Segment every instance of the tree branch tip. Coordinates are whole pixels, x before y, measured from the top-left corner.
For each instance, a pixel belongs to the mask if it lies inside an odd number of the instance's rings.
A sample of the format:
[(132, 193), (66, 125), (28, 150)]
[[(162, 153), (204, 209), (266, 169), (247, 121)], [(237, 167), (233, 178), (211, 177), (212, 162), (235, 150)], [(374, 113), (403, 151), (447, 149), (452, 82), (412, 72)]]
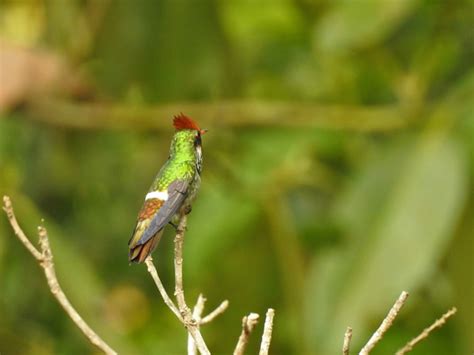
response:
[(441, 328), (447, 321), (447, 320), (457, 312), (457, 307), (453, 307), (445, 313), (438, 319), (434, 321), (431, 325), (423, 330), (419, 335), (412, 339), (396, 352), (396, 355), (403, 355), (411, 351), (418, 343), (427, 338), (431, 335), (431, 332), (437, 328)]
[(210, 322), (218, 316), (223, 313), (224, 313), (227, 308), (228, 308), (229, 302), (228, 300), (224, 300), (222, 303), (206, 316), (204, 317), (200, 320), (200, 324), (202, 325), (206, 324)]
[(252, 322), (256, 322), (260, 318), (259, 314), (255, 313), (250, 313), (247, 317), (247, 321)]
[(266, 313), (266, 314), (263, 333), (259, 352), (259, 355), (268, 355), (269, 350), (272, 336), (273, 328), (273, 319), (275, 314), (275, 310), (273, 308), (269, 308)]
[(343, 355), (349, 355), (350, 353), (350, 345), (352, 337), (352, 331), (353, 331), (352, 327), (348, 326), (346, 329), (344, 336), (343, 348), (342, 351)]
[(267, 313), (266, 312), (267, 316), (269, 315), (273, 315), (275, 314), (275, 310), (272, 308), (268, 308)]
[[(10, 197), (8, 195), (4, 195), (3, 198), (3, 210), (8, 214), (12, 213), (12, 205)], [(8, 217), (10, 217), (9, 215)]]
[(403, 290), (400, 295), (393, 305), (384, 319), (376, 331), (372, 335), (371, 337), (365, 345), (360, 351), (359, 355), (367, 355), (382, 338), (392, 325), (395, 319), (398, 315), (401, 309), (405, 303), (409, 295), (409, 293)]

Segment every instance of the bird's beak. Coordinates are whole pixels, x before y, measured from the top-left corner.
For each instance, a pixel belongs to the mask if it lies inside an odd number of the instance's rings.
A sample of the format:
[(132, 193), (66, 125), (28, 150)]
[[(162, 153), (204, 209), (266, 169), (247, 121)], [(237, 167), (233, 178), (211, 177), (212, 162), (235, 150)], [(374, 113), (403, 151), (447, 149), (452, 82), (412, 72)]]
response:
[(208, 129), (201, 129), (200, 132), (201, 135), (203, 135), (208, 132)]

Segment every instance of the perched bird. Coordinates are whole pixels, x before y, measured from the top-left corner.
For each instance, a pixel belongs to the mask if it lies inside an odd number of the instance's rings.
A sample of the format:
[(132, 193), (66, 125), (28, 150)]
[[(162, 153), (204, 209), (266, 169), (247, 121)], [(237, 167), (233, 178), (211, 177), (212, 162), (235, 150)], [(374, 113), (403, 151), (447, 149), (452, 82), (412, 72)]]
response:
[(190, 118), (182, 114), (174, 117), (173, 124), (176, 130), (172, 140), (168, 159), (157, 175), (147, 194), (142, 208), (138, 216), (136, 226), (129, 242), (129, 261), (141, 263), (151, 254), (156, 247), (163, 233), (164, 227), (169, 223), (174, 225), (178, 223), (180, 214), (190, 212), (191, 204), (195, 197), (200, 184), (200, 178), (202, 163), (201, 136), (207, 131), (202, 129)]

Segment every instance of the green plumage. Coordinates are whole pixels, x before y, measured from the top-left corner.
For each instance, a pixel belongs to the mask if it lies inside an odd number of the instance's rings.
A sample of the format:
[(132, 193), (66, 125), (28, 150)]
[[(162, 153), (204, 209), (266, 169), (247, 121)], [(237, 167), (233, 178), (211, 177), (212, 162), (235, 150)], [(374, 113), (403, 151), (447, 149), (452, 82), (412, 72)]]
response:
[(196, 133), (195, 131), (187, 130), (175, 132), (171, 145), (169, 157), (165, 165), (161, 168), (152, 185), (149, 191), (161, 191), (166, 190), (173, 181), (177, 179), (192, 179), (196, 172), (196, 154), (194, 144)]

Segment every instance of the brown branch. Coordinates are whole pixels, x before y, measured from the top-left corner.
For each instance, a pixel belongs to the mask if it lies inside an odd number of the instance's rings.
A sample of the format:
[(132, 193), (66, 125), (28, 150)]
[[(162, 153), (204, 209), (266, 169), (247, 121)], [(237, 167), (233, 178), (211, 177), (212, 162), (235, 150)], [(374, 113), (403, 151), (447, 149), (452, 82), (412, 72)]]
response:
[(264, 329), (262, 337), (260, 351), (259, 350), (259, 355), (268, 355), (271, 340), (273, 327), (274, 309), (270, 308), (267, 311), (264, 325)]
[(443, 326), (450, 317), (454, 315), (458, 310), (454, 307), (448, 311), (444, 314), (431, 325), (423, 330), (421, 334), (409, 341), (404, 347), (397, 351), (396, 355), (403, 355), (411, 351), (416, 344), (425, 339), (429, 336), (432, 331)]
[(386, 331), (392, 326), (394, 320), (397, 316), (406, 301), (408, 297), (408, 292), (403, 291), (379, 327), (359, 353), (359, 355), (367, 355), (381, 339)]
[(343, 355), (349, 355), (350, 353), (350, 344), (352, 336), (352, 329), (351, 327), (347, 327), (344, 337), (343, 347), (342, 351)]
[(242, 331), (235, 349), (232, 355), (243, 355), (246, 347), (248, 343), (250, 335), (254, 328), (257, 323), (258, 323), (259, 315), (255, 313), (251, 313), (247, 316), (244, 316), (242, 320)]
[(203, 354), (208, 354), (209, 351), (199, 330), (200, 325), (208, 323), (225, 311), (228, 305), (228, 300), (223, 302), (213, 311), (205, 317), (201, 319), (204, 308), (205, 298), (200, 294), (192, 313), (185, 301), (184, 294), (182, 270), (183, 259), (182, 252), (184, 237), (184, 233), (186, 229), (186, 216), (183, 216), (180, 221), (175, 239), (175, 294), (178, 305), (178, 308), (168, 295), (161, 281), (151, 256), (147, 257), (145, 261), (148, 271), (152, 277), (165, 303), (184, 325), (188, 331), (188, 354), (196, 354), (197, 348)]
[(190, 115), (202, 118), (201, 125), (209, 127), (213, 124), (226, 127), (270, 126), (316, 128), (365, 132), (382, 132), (396, 130), (404, 128), (410, 124), (407, 112), (403, 112), (400, 107), (391, 105), (385, 106), (343, 106), (296, 102), (237, 100), (220, 101), (215, 103), (203, 102), (178, 102), (149, 107), (136, 108), (124, 105), (113, 105), (105, 103), (77, 103), (45, 97), (39, 97), (29, 101), (27, 107), (30, 114), (27, 118), (51, 125), (74, 129), (123, 129), (146, 130), (161, 130), (168, 129), (168, 118), (182, 111)]
[[(202, 315), (206, 299), (200, 294), (198, 298), (197, 302), (193, 310), (192, 317), (200, 326), (208, 323), (215, 319), (215, 318), (221, 314), (227, 309), (229, 302), (226, 300), (222, 302), (219, 306), (203, 318)], [(193, 338), (190, 336), (188, 336), (188, 355), (196, 355), (196, 345)]]
[(147, 269), (154, 281), (165, 303), (171, 310), (182, 323), (183, 321), (182, 317), (178, 309), (168, 295), (162, 283), (152, 259), (151, 255), (145, 259), (146, 266), (147, 264)]
[(183, 261), (183, 249), (184, 235), (187, 223), (187, 218), (185, 214), (182, 214), (174, 241), (175, 246), (174, 250), (175, 254), (174, 260), (175, 272), (175, 295), (177, 302), (179, 311), (183, 319), (184, 325), (193, 338), (200, 353), (204, 355), (210, 354), (209, 350), (199, 330), (199, 323), (194, 320), (190, 309), (186, 303), (184, 294), (182, 269)]
[[(198, 299), (195, 306), (193, 310), (192, 316), (195, 321), (199, 324), (201, 324), (201, 320), (202, 314), (203, 313), (206, 300), (206, 298), (204, 298), (202, 294), (199, 294)], [(188, 355), (197, 355), (197, 349), (196, 344), (192, 336), (188, 333)]]
[(56, 276), (53, 260), (53, 255), (50, 246), (46, 229), (42, 226), (38, 227), (39, 236), (40, 250), (36, 249), (26, 236), (18, 223), (14, 213), (10, 198), (4, 195), (3, 200), (4, 204), (3, 208), (14, 231), (17, 236), (38, 262), (43, 269), (50, 291), (68, 315), (88, 339), (94, 345), (106, 354), (110, 355), (117, 354), (111, 347), (96, 334), (73, 307), (62, 290)]

